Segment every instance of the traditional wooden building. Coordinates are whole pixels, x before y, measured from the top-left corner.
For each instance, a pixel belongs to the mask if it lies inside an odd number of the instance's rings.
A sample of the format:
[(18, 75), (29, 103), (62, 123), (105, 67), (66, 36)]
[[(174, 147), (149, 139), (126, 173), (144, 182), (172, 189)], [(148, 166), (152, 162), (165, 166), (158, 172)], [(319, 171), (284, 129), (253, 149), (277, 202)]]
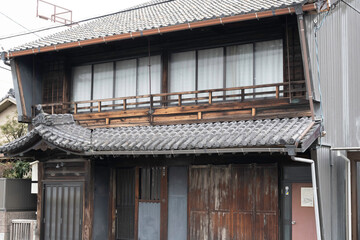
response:
[[(327, 225), (328, 209), (339, 207), (327, 199), (322, 189), (329, 169), (321, 163), (331, 162), (324, 152), (320, 139), (325, 134), (318, 110), (318, 102), (314, 101), (315, 83), (312, 69), (309, 27), (305, 19), (331, 10), (327, 2), (302, 1), (189, 0), (157, 0), (97, 19), (3, 53), (3, 59), (11, 65), (15, 88), (17, 92), (19, 121), (32, 123), (32, 130), (22, 138), (1, 147), (0, 151), (10, 156), (31, 157), (39, 161), (38, 204), (38, 234), (43, 239), (137, 239), (141, 240), (258, 239), (340, 239), (350, 236), (344, 230), (346, 226)], [(328, 230), (336, 227), (342, 234), (328, 238)], [(339, 174), (331, 177), (335, 183), (344, 177), (339, 166)]]

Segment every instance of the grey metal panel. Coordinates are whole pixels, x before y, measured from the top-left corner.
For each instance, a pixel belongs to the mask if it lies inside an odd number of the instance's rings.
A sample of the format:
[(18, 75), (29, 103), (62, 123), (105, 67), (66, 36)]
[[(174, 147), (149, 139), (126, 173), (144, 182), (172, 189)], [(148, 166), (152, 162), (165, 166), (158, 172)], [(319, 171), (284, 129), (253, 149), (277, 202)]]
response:
[(187, 239), (187, 200), (188, 172), (187, 167), (169, 167), (168, 195), (168, 239), (177, 240), (183, 240)]
[(317, 148), (316, 150), (312, 152), (312, 158), (316, 160), (316, 166), (318, 181), (318, 188), (320, 208), (322, 227), (324, 239), (332, 239), (332, 213), (334, 205), (333, 206), (332, 189), (332, 177), (331, 173), (332, 169), (331, 164), (331, 156), (329, 147), (322, 146)]
[(18, 210), (27, 211), (35, 211), (37, 207), (36, 202), (36, 195), (32, 194), (31, 193), (31, 180), (29, 179), (6, 179), (6, 191), (5, 195), (6, 199), (5, 202), (5, 209), (8, 211), (20, 211)]
[[(319, 67), (321, 75), (320, 83), (322, 95), (322, 101), (325, 131), (326, 130), (327, 134), (322, 140), (323, 144), (327, 144), (336, 147), (356, 147), (360, 146), (360, 108), (357, 106), (360, 101), (360, 94), (357, 93), (360, 88), (360, 81), (357, 80), (360, 75), (360, 58), (360, 33), (359, 29), (360, 15), (340, 1), (337, 7), (328, 14), (321, 28), (318, 32), (319, 54)], [(308, 15), (305, 17), (311, 65), (313, 70), (312, 74), (312, 78), (314, 82), (316, 97), (318, 100), (320, 96), (318, 89), (315, 40), (314, 27), (314, 21), (321, 22), (326, 13), (322, 13), (319, 19), (318, 15)], [(359, 1), (352, 0), (348, 2), (359, 9), (360, 5)], [(320, 110), (316, 114), (320, 116)]]
[(321, 212), (321, 217), (324, 239), (332, 239), (334, 240), (346, 238), (346, 162), (341, 158), (337, 157), (336, 152), (330, 150), (330, 147), (323, 146), (319, 146), (316, 150), (312, 152), (312, 158), (316, 159), (318, 183), (320, 208)]
[(139, 213), (138, 232), (138, 236), (139, 240), (160, 240), (160, 203), (139, 202)]
[(2, 178), (0, 180), (0, 210), (5, 210), (5, 200), (6, 194), (5, 196), (6, 186), (6, 179)]
[(55, 240), (55, 239), (68, 240), (68, 239), (77, 240), (81, 240), (81, 235), (82, 201), (82, 188), (80, 183), (73, 184), (69, 183), (64, 184), (58, 183), (46, 184), (44, 188), (44, 217), (43, 221), (44, 233), (44, 239)]
[(109, 210), (109, 196), (110, 188), (109, 190), (110, 176), (110, 172), (109, 168), (96, 166), (95, 176), (95, 180), (94, 187), (95, 185), (94, 196), (94, 206), (93, 239), (98, 240), (108, 239), (108, 222), (109, 216), (108, 218)]

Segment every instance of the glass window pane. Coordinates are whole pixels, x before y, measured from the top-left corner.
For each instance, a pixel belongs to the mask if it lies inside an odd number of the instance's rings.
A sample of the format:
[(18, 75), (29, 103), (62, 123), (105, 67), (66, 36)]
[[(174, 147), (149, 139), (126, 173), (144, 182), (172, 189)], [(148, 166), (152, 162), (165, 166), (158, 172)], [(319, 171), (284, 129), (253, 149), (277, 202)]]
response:
[[(72, 70), (72, 93), (71, 100), (74, 101), (80, 101), (91, 100), (91, 65), (87, 66), (83, 66), (75, 67)], [(90, 106), (90, 104), (80, 104), (79, 103), (78, 108)], [(85, 110), (79, 109), (78, 112), (82, 112), (87, 110)]]
[[(255, 44), (255, 85), (278, 83), (283, 82), (283, 51), (282, 40), (275, 40), (271, 41), (261, 42)], [(275, 87), (271, 88), (266, 88), (256, 89), (257, 92), (266, 91), (275, 91)], [(258, 97), (274, 96), (276, 94), (266, 94), (264, 95), (258, 95)]]
[[(148, 57), (143, 57), (145, 58), (139, 58), (138, 73), (137, 95), (147, 95), (150, 93), (149, 88), (149, 62)], [(161, 92), (161, 57), (159, 56), (153, 56), (150, 58), (151, 72), (151, 94), (156, 94)], [(151, 99), (147, 98), (140, 98), (142, 99), (137, 100), (141, 102), (145, 101), (149, 101)], [(139, 106), (149, 106), (149, 104), (143, 104)], [(159, 98), (155, 99), (153, 100), (159, 100)]]
[(187, 185), (188, 176), (186, 167), (169, 167), (168, 198), (168, 239), (177, 240), (187, 240)]
[[(214, 89), (219, 88), (224, 88), (224, 80), (223, 82), (224, 72), (224, 54), (223, 48), (213, 48), (215, 49), (210, 49), (198, 51), (198, 90)], [(208, 97), (208, 94), (198, 94), (198, 97)], [(213, 96), (220, 95), (224, 94), (221, 92), (213, 93)], [(222, 100), (221, 98), (217, 100)], [(216, 99), (213, 100), (216, 101)], [(206, 101), (208, 100), (203, 100)]]
[[(248, 86), (252, 86), (254, 81), (253, 76), (253, 44), (247, 44), (245, 45), (240, 45), (228, 47), (226, 49), (226, 88), (239, 87)], [(226, 95), (238, 95), (241, 93), (241, 89), (237, 91), (228, 91)], [(235, 99), (239, 99), (240, 96), (232, 98), (227, 98), (228, 100)], [(244, 92), (247, 93), (252, 92), (252, 90), (248, 90)]]
[[(194, 51), (175, 53), (171, 55), (170, 66), (170, 92), (175, 92), (196, 91), (196, 52)], [(196, 96), (188, 94), (189, 95), (183, 95), (183, 99), (189, 98), (193, 98)], [(173, 99), (178, 99), (177, 95), (170, 98)], [(190, 103), (184, 100), (183, 103)], [(194, 101), (189, 101), (192, 102)]]
[[(136, 86), (137, 60), (135, 59), (130, 59), (132, 60), (128, 60), (116, 62), (116, 69), (115, 90), (115, 97), (121, 97), (136, 96)], [(127, 100), (127, 104), (136, 102), (135, 98), (130, 100)], [(123, 104), (123, 101), (115, 101), (115, 104)], [(129, 105), (126, 107), (135, 107), (135, 105)], [(121, 106), (119, 107), (115, 107), (118, 108), (122, 108)]]
[[(112, 63), (107, 63), (94, 65), (94, 74), (93, 99), (95, 100), (99, 99), (112, 98), (113, 96), (113, 63), (111, 62)], [(112, 104), (112, 100), (107, 102), (102, 102), (102, 106), (110, 104)], [(103, 107), (102, 109), (106, 110), (107, 109), (111, 109), (111, 107)], [(97, 106), (97, 103), (94, 103), (94, 106)]]

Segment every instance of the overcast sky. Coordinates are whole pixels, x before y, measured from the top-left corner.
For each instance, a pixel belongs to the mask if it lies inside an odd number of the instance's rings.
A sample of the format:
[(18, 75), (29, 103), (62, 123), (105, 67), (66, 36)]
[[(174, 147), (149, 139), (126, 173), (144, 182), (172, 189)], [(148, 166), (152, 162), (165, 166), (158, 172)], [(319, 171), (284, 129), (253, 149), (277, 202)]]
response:
[[(0, 39), (15, 34), (27, 32), (27, 29), (31, 30), (60, 25), (36, 17), (37, 4), (37, 0), (13, 0), (9, 1), (2, 1), (0, 8)], [(97, 1), (81, 0), (46, 0), (46, 1), (68, 9), (72, 10), (73, 14), (73, 21), (77, 21), (93, 17), (115, 12), (149, 1), (150, 0), (101, 0)], [(13, 47), (35, 40), (53, 33), (54, 32), (41, 32), (34, 34), (27, 35), (22, 37), (11, 38), (0, 40), (0, 49), (8, 50)], [(9, 89), (13, 87), (11, 75), (11, 72), (0, 68), (0, 99), (6, 94)], [(46, 4), (41, 4), (39, 10), (39, 15), (48, 15), (50, 10)], [(9, 69), (9, 66), (4, 65), (1, 60), (0, 66)], [(57, 30), (56, 31), (66, 30), (66, 26)], [(16, 21), (18, 24), (14, 23), (12, 20)]]

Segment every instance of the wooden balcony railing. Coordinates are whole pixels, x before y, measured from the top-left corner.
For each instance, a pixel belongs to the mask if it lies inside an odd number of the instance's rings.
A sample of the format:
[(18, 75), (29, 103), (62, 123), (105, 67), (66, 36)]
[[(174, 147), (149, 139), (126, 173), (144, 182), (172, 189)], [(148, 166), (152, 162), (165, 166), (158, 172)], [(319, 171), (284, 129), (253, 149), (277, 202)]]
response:
[[(155, 114), (153, 115), (178, 114), (185, 111), (183, 109), (190, 109), (186, 113), (193, 112), (203, 112), (202, 106), (207, 111), (226, 111), (226, 109), (231, 109), (231, 104), (247, 106), (237, 108), (240, 109), (250, 109), (253, 116), (256, 114), (256, 108), (264, 106), (277, 106), (276, 102), (282, 105), (286, 103), (290, 104), (292, 99), (298, 101), (306, 97), (305, 81), (294, 81), (289, 84), (289, 82), (250, 86), (192, 91), (168, 93), (123, 97), (93, 100), (43, 104), (42, 107), (44, 111), (51, 114), (64, 113), (72, 113), (82, 120), (86, 119), (85, 115), (91, 119), (106, 118), (106, 122), (109, 122), (108, 118), (112, 118), (111, 112), (119, 112), (124, 113), (124, 117), (138, 116)], [(173, 111), (163, 111), (160, 109), (173, 109)], [(198, 110), (191, 111), (196, 105)], [(210, 106), (215, 106), (211, 110), (207, 110)], [(117, 114), (117, 118), (121, 118), (121, 114)], [(182, 111), (176, 111), (180, 107)], [(225, 103), (227, 107), (223, 108)]]

